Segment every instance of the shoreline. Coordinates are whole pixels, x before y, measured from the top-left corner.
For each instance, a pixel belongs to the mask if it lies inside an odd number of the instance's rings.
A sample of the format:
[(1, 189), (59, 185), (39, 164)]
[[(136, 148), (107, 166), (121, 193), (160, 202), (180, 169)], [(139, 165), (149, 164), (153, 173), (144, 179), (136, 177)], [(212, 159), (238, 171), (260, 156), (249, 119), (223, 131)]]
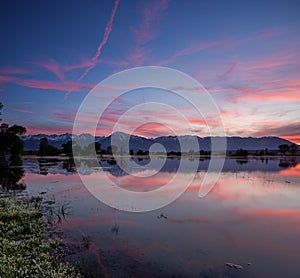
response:
[[(212, 157), (209, 155), (192, 155), (188, 154), (176, 155), (163, 155), (159, 154), (149, 155), (110, 155), (104, 154), (106, 155), (101, 155), (97, 154), (97, 159), (105, 159), (109, 160), (110, 159), (112, 160), (116, 158), (134, 158), (149, 159), (150, 157), (163, 158), (192, 158), (205, 159), (209, 159)], [(213, 155), (214, 159), (219, 157), (221, 158), (225, 157), (227, 159), (271, 159), (292, 158), (300, 158), (300, 155), (265, 155), (259, 156), (253, 155), (243, 156), (225, 155), (216, 154), (218, 155)], [(40, 156), (29, 154), (27, 154), (21, 156), (26, 158), (45, 159), (51, 159), (64, 160), (73, 159), (73, 157), (71, 156), (65, 156), (61, 155), (57, 156)], [(79, 158), (84, 159), (94, 159), (94, 157), (82, 156)]]
[(0, 255), (1, 259), (0, 270), (0, 277), (62, 277), (78, 278), (82, 276), (76, 268), (69, 263), (62, 262), (62, 259), (65, 255), (66, 249), (55, 227), (53, 228), (53, 224), (49, 218), (46, 221), (47, 215), (47, 209), (46, 205), (42, 203), (42, 197), (21, 197), (9, 195), (0, 196)]

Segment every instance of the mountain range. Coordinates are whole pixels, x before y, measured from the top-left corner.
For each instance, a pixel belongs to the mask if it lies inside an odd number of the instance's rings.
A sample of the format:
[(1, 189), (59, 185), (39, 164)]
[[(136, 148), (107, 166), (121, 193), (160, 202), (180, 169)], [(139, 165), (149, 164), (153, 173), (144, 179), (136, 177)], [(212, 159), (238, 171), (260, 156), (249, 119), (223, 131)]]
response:
[[(139, 136), (118, 132), (117, 135), (123, 138), (129, 137), (129, 148), (135, 151), (140, 150), (147, 151), (152, 144), (157, 143), (163, 145), (168, 152), (173, 151), (180, 151), (179, 139), (183, 141), (187, 144), (197, 139), (201, 150), (209, 151), (211, 147), (211, 137), (201, 137), (188, 135), (180, 136), (179, 138), (175, 136), (163, 136), (155, 138), (147, 138)], [(241, 148), (251, 151), (252, 150), (259, 150), (267, 148), (270, 150), (278, 150), (278, 146), (282, 144), (286, 144), (290, 145), (294, 143), (279, 137), (272, 136), (256, 138), (254, 137), (240, 137), (234, 136), (232, 137), (226, 137), (228, 151), (234, 151)], [(47, 137), (49, 145), (61, 148), (61, 145), (73, 139), (72, 137), (83, 146), (94, 141), (94, 139), (90, 134), (74, 135), (68, 133), (64, 134), (55, 134), (49, 135), (41, 134), (20, 136), (24, 143), (24, 151), (31, 151), (38, 150), (40, 141), (42, 138)], [(111, 135), (107, 136), (96, 136), (95, 141), (100, 143), (102, 149), (107, 149), (111, 144)]]

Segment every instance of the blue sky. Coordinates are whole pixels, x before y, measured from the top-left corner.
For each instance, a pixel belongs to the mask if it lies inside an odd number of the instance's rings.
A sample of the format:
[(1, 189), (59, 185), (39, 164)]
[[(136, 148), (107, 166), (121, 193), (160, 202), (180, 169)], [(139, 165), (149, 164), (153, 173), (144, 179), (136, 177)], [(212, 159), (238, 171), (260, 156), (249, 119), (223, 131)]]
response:
[[(300, 59), (299, 55), (300, 43), (300, 1), (175, 1), (162, 0), (148, 1), (30, 1), (5, 1), (1, 2), (0, 17), (1, 26), (0, 33), (0, 101), (4, 103), (3, 120), (11, 124), (16, 123), (26, 126), (29, 134), (42, 133), (58, 133), (71, 132), (76, 111), (84, 98), (93, 87), (105, 78), (116, 72), (133, 67), (155, 65), (170, 67), (184, 72), (196, 79), (210, 92), (219, 108), (228, 135), (249, 136), (276, 135), (300, 143), (300, 76)], [(159, 129), (149, 130), (149, 134), (143, 132), (145, 136), (165, 135), (168, 131)], [(168, 95), (162, 93), (161, 100), (166, 102), (170, 100)], [(199, 129), (196, 125), (194, 130), (201, 130), (203, 123), (199, 120)], [(105, 135), (111, 131), (104, 129), (98, 133)], [(119, 113), (116, 109), (113, 117), (118, 118)], [(189, 133), (186, 129), (182, 129), (182, 134)], [(207, 135), (199, 132), (199, 136)], [(131, 100), (134, 104), (134, 95)], [(131, 103), (129, 98), (126, 103)]]

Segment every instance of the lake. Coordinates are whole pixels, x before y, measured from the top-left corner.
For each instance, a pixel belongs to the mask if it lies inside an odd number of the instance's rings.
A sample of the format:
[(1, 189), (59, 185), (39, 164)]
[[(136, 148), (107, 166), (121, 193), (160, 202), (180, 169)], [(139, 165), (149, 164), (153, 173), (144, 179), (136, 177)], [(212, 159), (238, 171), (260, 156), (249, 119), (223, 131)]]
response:
[[(24, 157), (23, 162), (24, 175), (23, 180), (27, 187), (26, 192), (30, 195), (41, 195), (57, 211), (59, 223), (72, 254), (68, 255), (65, 260), (78, 263), (89, 277), (300, 277), (299, 251), (300, 247), (300, 166), (298, 158), (239, 159), (226, 158), (220, 178), (209, 194), (203, 198), (198, 197), (199, 186), (210, 160), (183, 158), (187, 166), (178, 173), (178, 181), (183, 183), (192, 174), (188, 171), (197, 164), (197, 172), (195, 178), (183, 195), (167, 206), (154, 211), (139, 213), (127, 212), (112, 208), (97, 200), (83, 184), (71, 161), (59, 159), (38, 159), (34, 157)], [(146, 178), (136, 177), (120, 169), (114, 161), (108, 160), (99, 161), (102, 174), (109, 178), (120, 187), (128, 190), (145, 192), (153, 190), (165, 184), (178, 170), (180, 158), (167, 159), (159, 172)], [(87, 162), (82, 167), (86, 178), (99, 180), (101, 191), (101, 176), (95, 175), (97, 169)], [(241, 265), (244, 269), (235, 269), (225, 265), (229, 262)], [(138, 164), (147, 166), (148, 159), (135, 159)], [(155, 165), (160, 163), (158, 157), (147, 171), (156, 170)]]

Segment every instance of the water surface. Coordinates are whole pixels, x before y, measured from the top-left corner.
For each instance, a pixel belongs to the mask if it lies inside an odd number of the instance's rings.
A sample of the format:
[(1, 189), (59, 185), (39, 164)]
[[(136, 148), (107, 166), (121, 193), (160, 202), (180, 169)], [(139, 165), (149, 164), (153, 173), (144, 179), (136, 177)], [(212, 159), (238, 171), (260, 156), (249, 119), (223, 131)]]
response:
[[(66, 212), (65, 220), (60, 223), (66, 241), (72, 246), (74, 253), (66, 257), (66, 260), (78, 261), (89, 277), (300, 277), (299, 251), (300, 246), (300, 168), (297, 158), (281, 159), (254, 159), (244, 160), (226, 159), (219, 181), (210, 193), (204, 198), (198, 198), (198, 190), (210, 160), (187, 159), (187, 165), (199, 164), (196, 178), (185, 193), (173, 203), (161, 209), (145, 213), (136, 213), (120, 211), (107, 206), (96, 199), (84, 186), (70, 161), (54, 160), (39, 160), (33, 157), (26, 157), (23, 163), (25, 174), (23, 179), (27, 186), (27, 192), (31, 195), (43, 195), (46, 200), (53, 201), (54, 210), (58, 210), (63, 206)], [(163, 185), (176, 173), (180, 160), (174, 158), (167, 160), (164, 166), (159, 172), (148, 178), (136, 179), (122, 170), (112, 161), (101, 160), (100, 164), (103, 174), (107, 176), (119, 186), (134, 191), (149, 191)], [(98, 170), (87, 162), (82, 167), (89, 179), (100, 178), (94, 172)], [(191, 173), (187, 167), (178, 174), (182, 184)], [(225, 262), (232, 262), (243, 266), (242, 270), (230, 269)], [(147, 161), (140, 159), (136, 162), (146, 166)], [(156, 217), (162, 214), (167, 215), (168, 219)], [(156, 171), (154, 162), (153, 173)]]

